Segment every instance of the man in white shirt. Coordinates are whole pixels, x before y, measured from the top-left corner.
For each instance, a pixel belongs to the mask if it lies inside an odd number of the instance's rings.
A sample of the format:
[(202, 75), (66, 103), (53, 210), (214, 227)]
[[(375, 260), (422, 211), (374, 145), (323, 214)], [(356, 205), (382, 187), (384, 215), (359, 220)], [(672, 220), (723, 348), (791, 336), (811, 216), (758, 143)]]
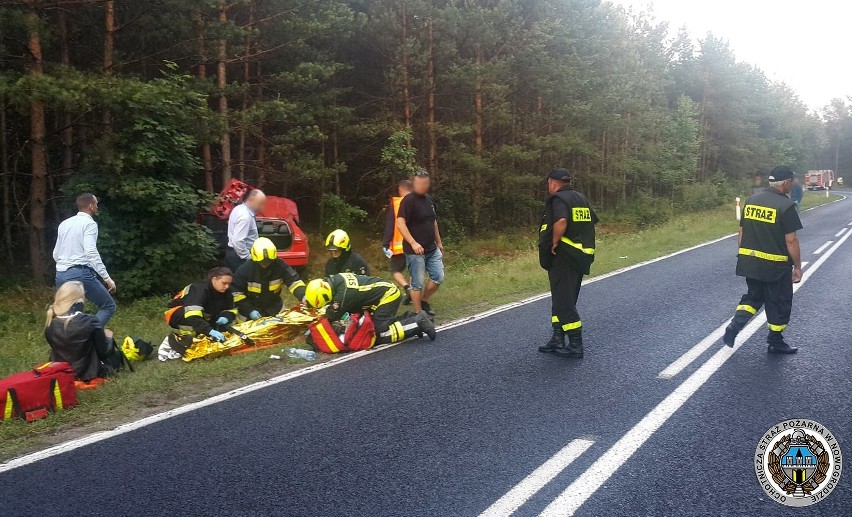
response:
[(228, 247), (226, 251), (225, 260), (226, 265), (233, 271), (250, 259), (250, 250), (258, 236), (256, 215), (262, 211), (265, 205), (266, 197), (262, 191), (256, 189), (250, 191), (243, 203), (234, 207), (229, 216), (228, 225)]
[(98, 226), (93, 218), (98, 212), (98, 199), (92, 194), (87, 193), (77, 196), (76, 203), (79, 213), (62, 222), (59, 227), (56, 244), (53, 253), (53, 257), (56, 263), (56, 275), (55, 284), (57, 288), (66, 282), (74, 280), (79, 281), (83, 284), (87, 298), (99, 308), (96, 317), (104, 329), (116, 310), (116, 304), (111, 294), (115, 292), (116, 285), (109, 275), (97, 249)]

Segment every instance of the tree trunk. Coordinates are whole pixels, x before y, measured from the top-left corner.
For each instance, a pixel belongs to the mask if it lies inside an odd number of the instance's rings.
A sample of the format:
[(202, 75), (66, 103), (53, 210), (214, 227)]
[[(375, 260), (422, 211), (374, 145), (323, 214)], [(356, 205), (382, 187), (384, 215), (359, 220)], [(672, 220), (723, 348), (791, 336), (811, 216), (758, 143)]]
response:
[[(411, 128), (411, 108), (410, 93), (409, 74), (408, 39), (408, 28), (407, 5), (403, 1), (402, 8), (402, 81), (403, 105), (404, 124), (406, 129)], [(410, 139), (407, 144), (410, 148), (412, 144)]]
[[(477, 43), (475, 54), (475, 75), (474, 90), (475, 96), (474, 100), (475, 114), (475, 150), (478, 157), (482, 157), (484, 146), (483, 100), (482, 95), (483, 89), (480, 69), (482, 60), (481, 53), (481, 47)], [(474, 231), (478, 231), (479, 226), (480, 212), (482, 201), (481, 188), (481, 176), (480, 163), (473, 170), (473, 191), (472, 195), (473, 213), (473, 223)]]
[(245, 39), (245, 60), (243, 64), (243, 80), (245, 84), (242, 99), (241, 113), (238, 140), (238, 176), (240, 180), (245, 180), (245, 167), (247, 128), (247, 118), (246, 113), (249, 107), (250, 102), (250, 93), (251, 89), (249, 85), (251, 77), (250, 62), (250, 57), (252, 53), (252, 48), (251, 31), (255, 23), (256, 9), (256, 0), (251, 0), (249, 10), (248, 29)]
[(429, 172), (437, 182), (438, 166), (437, 147), (436, 109), (435, 96), (435, 75), (434, 52), (433, 26), (431, 22), (428, 24), (429, 44), (429, 55), (427, 69), (429, 91), (428, 100), (428, 119), (427, 123), (429, 140), (428, 153), (428, 162)]
[[(105, 26), (103, 56), (103, 71), (104, 75), (112, 75), (114, 60), (114, 45), (115, 23), (115, 4), (114, 0), (109, 0), (104, 3)], [(111, 115), (105, 107), (103, 114), (103, 124), (106, 131), (111, 131)]]
[[(34, 98), (30, 103), (30, 126), (31, 166), (32, 176), (30, 194), (30, 219), (29, 248), (33, 279), (40, 285), (45, 279), (45, 216), (48, 167), (45, 140), (45, 105), (42, 100)], [(39, 27), (41, 21), (36, 9), (40, 3), (36, 0), (28, 2), (30, 8), (24, 14), (27, 28), (29, 61), (28, 73), (36, 82), (43, 74), (43, 60)]]
[[(71, 113), (66, 111), (63, 115), (62, 122), (63, 126), (61, 130), (60, 135), (63, 147), (61, 175), (70, 175), (73, 170), (73, 126)], [(68, 32), (66, 11), (60, 8), (58, 16), (58, 25), (60, 41), (61, 63), (64, 67), (70, 67), (70, 48), (68, 42)]]
[(9, 179), (8, 158), (7, 138), (6, 131), (6, 107), (5, 98), (0, 95), (0, 175), (3, 192), (2, 201), (3, 240), (7, 255), (6, 259), (9, 266), (14, 265), (13, 245), (11, 228), (10, 183)]
[[(196, 20), (198, 35), (198, 51), (199, 61), (197, 73), (198, 77), (205, 80), (207, 76), (207, 60), (205, 40), (205, 26), (202, 11), (196, 11)], [(205, 189), (210, 192), (214, 192), (212, 156), (210, 143), (205, 141), (202, 145), (202, 160), (205, 184)]]
[(266, 180), (265, 153), (265, 145), (262, 126), (258, 126), (258, 141), (256, 153), (256, 158), (258, 170), (257, 187), (261, 189), (264, 187)]
[[(221, 139), (222, 181), (223, 187), (229, 183), (232, 177), (231, 162), (231, 150), (228, 117), (228, 102), (225, 89), (227, 85), (227, 79), (226, 75), (227, 69), (227, 42), (226, 37), (222, 36), (218, 42), (218, 48), (217, 85), (219, 89), (219, 113), (223, 120), (225, 128)], [(227, 13), (227, 4), (225, 0), (220, 0), (218, 12), (218, 20), (222, 26), (222, 31), (228, 22)]]

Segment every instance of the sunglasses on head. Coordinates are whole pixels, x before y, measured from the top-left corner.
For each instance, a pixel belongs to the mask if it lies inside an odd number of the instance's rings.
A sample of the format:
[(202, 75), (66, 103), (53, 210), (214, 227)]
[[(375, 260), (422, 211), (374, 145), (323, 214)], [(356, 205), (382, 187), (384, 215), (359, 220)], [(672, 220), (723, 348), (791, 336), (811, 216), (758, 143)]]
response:
[(427, 178), (429, 177), (429, 173), (425, 171), (421, 170), (414, 173), (415, 178), (416, 177), (423, 178)]

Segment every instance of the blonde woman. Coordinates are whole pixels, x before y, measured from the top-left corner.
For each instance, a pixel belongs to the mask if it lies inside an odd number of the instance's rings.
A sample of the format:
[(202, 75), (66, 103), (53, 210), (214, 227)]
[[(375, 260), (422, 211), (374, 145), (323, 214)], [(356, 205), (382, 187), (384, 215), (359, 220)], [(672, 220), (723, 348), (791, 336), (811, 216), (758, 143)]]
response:
[(45, 329), (45, 337), (51, 348), (50, 361), (68, 362), (75, 370), (77, 378), (87, 382), (96, 377), (104, 377), (112, 373), (116, 367), (121, 365), (121, 353), (116, 347), (110, 331), (105, 331), (96, 317), (83, 312), (85, 295), (83, 284), (78, 281), (68, 281), (60, 286), (56, 293), (54, 302), (47, 310)]

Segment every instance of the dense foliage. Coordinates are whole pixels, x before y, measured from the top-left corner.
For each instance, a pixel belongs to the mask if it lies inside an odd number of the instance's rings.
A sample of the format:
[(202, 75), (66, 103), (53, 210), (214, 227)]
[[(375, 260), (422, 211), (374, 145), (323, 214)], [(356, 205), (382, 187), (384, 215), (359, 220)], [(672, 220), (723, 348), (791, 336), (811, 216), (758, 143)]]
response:
[(344, 224), (371, 224), (387, 202), (395, 180), (422, 166), (433, 174), (445, 230), (454, 236), (533, 224), (540, 210), (542, 173), (554, 165), (565, 165), (580, 174), (580, 186), (597, 206), (647, 225), (665, 219), (674, 208), (694, 210), (715, 206), (760, 172), (782, 162), (798, 169), (832, 168), (841, 176), (852, 174), (852, 101), (836, 100), (819, 114), (810, 112), (787, 86), (769, 80), (758, 68), (738, 61), (725, 42), (711, 34), (697, 42), (682, 32), (676, 35), (647, 13), (631, 13), (595, 0), (3, 0), (0, 12), (0, 161), (5, 259), (27, 251), (35, 278), (47, 276), (52, 235), (59, 221), (71, 211), (70, 198), (82, 189), (92, 189), (104, 198), (102, 251), (108, 264), (135, 293), (155, 289), (156, 277), (180, 275), (211, 259), (210, 238), (193, 216), (207, 198), (233, 176), (299, 201), (304, 222), (317, 229)]

